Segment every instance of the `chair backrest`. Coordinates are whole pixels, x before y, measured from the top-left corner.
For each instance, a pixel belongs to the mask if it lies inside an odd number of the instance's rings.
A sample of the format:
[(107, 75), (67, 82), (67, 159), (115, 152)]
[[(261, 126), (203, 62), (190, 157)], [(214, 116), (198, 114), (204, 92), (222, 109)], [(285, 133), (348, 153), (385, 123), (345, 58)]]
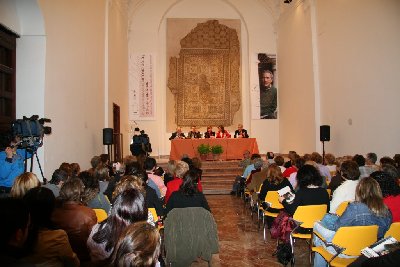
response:
[(395, 238), (396, 240), (400, 241), (400, 222), (393, 222), (390, 227), (386, 233), (385, 232), (385, 237), (391, 236)]
[(331, 197), (332, 191), (330, 190), (332, 189), (326, 189), (329, 196), (330, 199)]
[(345, 201), (341, 203), (336, 210), (337, 211), (335, 213), (339, 216), (341, 216), (347, 208), (347, 207), (349, 203), (349, 201)]
[(265, 202), (269, 202), (271, 204), (271, 208), (278, 209), (282, 209), (284, 208), (282, 204), (280, 203), (278, 199), (279, 195), (277, 191), (268, 191), (266, 196), (265, 198)]
[(106, 220), (108, 216), (106, 212), (104, 211), (106, 210), (100, 209), (93, 209), (95, 212), (97, 218), (97, 222), (99, 223), (105, 220), (105, 218)]
[(151, 213), (153, 217), (153, 221), (156, 222), (158, 221), (158, 216), (155, 208), (148, 208), (148, 211), (151, 212)]
[(352, 226), (344, 227), (340, 227), (333, 238), (332, 243), (341, 247), (346, 248), (342, 253), (349, 256), (358, 256), (361, 254), (361, 250), (366, 247), (371, 245), (377, 241), (378, 227), (377, 225), (372, 225), (368, 226)]
[(315, 222), (322, 219), (323, 217), (327, 212), (327, 206), (328, 205), (325, 204), (321, 205), (313, 205), (301, 206), (297, 207), (297, 208), (293, 216), (293, 219), (302, 223), (300, 226), (304, 228), (313, 228)]
[(257, 193), (260, 193), (263, 183), (262, 185), (261, 183), (258, 189)]

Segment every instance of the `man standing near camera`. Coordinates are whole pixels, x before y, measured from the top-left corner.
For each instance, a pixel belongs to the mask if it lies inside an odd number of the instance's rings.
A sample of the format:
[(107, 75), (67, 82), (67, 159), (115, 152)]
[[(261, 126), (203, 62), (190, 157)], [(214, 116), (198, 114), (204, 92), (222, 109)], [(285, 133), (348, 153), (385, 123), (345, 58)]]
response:
[[(14, 182), (15, 178), (24, 172), (25, 149), (17, 149), (17, 145), (19, 144), (19, 137), (16, 136), (10, 143), (10, 146), (5, 148), (5, 150), (0, 152), (0, 197), (7, 197), (10, 192), (12, 186)], [(31, 153), (27, 153), (27, 157), (29, 158), (32, 156)]]

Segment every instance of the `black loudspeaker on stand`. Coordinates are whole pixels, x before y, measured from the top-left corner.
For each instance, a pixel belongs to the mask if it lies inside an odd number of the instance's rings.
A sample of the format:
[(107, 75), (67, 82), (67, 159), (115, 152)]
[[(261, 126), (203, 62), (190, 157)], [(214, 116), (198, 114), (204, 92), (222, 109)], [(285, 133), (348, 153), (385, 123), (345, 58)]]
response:
[(324, 161), (325, 155), (324, 142), (326, 141), (330, 141), (330, 126), (328, 125), (321, 125), (320, 128), (320, 141), (322, 142), (323, 146), (323, 163)]
[(112, 155), (109, 153), (112, 153), (112, 146), (114, 142), (113, 141), (113, 128), (104, 128), (103, 131), (103, 145), (107, 145), (108, 157), (111, 163)]

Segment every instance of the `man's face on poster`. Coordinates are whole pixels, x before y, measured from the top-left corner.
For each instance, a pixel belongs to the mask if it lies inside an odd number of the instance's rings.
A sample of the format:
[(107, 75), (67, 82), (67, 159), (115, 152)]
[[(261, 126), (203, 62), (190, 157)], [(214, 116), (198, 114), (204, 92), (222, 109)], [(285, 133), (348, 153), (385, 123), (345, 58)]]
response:
[(271, 86), (273, 79), (273, 78), (272, 74), (271, 74), (267, 72), (265, 72), (262, 77), (263, 85), (268, 88)]

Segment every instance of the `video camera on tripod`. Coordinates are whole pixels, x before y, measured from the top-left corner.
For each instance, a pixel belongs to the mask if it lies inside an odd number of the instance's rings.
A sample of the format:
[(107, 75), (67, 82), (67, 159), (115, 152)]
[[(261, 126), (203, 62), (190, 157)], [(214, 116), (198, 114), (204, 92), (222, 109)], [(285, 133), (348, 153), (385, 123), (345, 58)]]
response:
[(12, 135), (19, 138), (19, 142), (17, 144), (17, 148), (26, 148), (30, 150), (37, 150), (37, 148), (43, 145), (43, 135), (51, 133), (51, 127), (43, 125), (51, 121), (50, 119), (44, 118), (39, 119), (39, 115), (34, 115), (29, 118), (23, 116), (23, 119), (19, 119), (12, 123)]

